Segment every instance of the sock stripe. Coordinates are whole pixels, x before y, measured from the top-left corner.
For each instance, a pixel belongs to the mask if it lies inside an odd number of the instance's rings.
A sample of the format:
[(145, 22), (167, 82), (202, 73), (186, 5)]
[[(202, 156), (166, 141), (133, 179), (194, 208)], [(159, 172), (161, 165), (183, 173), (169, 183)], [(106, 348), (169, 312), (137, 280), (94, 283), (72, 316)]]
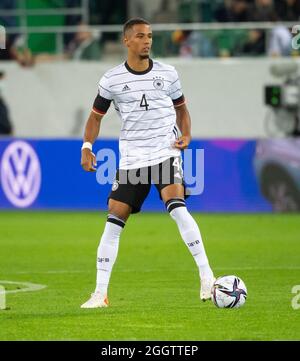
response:
[(107, 222), (109, 222), (117, 225), (123, 228), (124, 228), (125, 224), (125, 222), (120, 219), (116, 217), (112, 217), (111, 215), (108, 215), (107, 220)]
[(173, 203), (175, 204), (171, 204), (167, 209), (169, 213), (173, 210), (179, 207), (185, 207), (185, 204), (179, 203)]
[(166, 205), (167, 208), (171, 205), (175, 203), (185, 204), (185, 202), (180, 200), (173, 200), (175, 201), (171, 201), (168, 203)]
[(173, 198), (166, 202), (166, 207), (168, 212), (170, 212), (174, 209), (180, 207), (185, 207), (185, 200), (180, 198)]
[(125, 223), (124, 220), (113, 214), (111, 214), (109, 213), (107, 217), (112, 218), (119, 220), (120, 220), (120, 221)]
[(174, 202), (184, 202), (185, 204), (185, 200), (181, 198), (173, 198), (169, 200), (166, 202), (166, 207), (170, 204)]

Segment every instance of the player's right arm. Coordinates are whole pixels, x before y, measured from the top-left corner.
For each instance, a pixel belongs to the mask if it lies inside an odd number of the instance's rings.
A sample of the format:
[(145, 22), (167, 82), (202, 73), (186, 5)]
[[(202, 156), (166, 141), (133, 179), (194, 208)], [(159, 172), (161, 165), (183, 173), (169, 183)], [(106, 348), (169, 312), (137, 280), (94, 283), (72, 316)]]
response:
[(87, 121), (85, 129), (81, 157), (81, 165), (85, 171), (96, 171), (96, 158), (92, 150), (92, 146), (97, 138), (99, 134), (100, 127), (102, 118), (108, 110), (112, 100), (112, 94), (109, 89), (109, 85), (107, 79), (107, 77), (103, 76), (99, 83), (98, 93), (95, 99), (92, 110)]
[[(91, 111), (91, 112), (87, 121), (84, 134), (84, 144), (89, 143), (92, 145), (95, 141), (99, 133), (100, 129), (101, 121), (104, 115)], [(81, 165), (85, 171), (96, 171), (96, 159), (94, 154), (90, 148), (83, 148), (81, 154)]]

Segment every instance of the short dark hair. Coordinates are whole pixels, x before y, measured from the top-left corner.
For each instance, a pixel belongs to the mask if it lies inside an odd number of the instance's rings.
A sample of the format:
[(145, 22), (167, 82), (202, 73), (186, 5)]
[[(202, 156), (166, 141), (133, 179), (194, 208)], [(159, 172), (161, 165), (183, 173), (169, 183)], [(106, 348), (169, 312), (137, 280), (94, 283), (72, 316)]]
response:
[(142, 18), (137, 17), (135, 18), (130, 19), (124, 24), (123, 29), (123, 33), (125, 36), (125, 33), (135, 25), (138, 24), (143, 24), (150, 25), (150, 23), (144, 19)]

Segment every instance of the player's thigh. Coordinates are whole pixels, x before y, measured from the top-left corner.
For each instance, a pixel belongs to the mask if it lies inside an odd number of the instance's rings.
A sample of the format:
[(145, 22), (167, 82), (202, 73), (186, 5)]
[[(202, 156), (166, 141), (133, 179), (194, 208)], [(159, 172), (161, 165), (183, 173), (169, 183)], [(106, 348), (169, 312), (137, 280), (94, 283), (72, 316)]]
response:
[(110, 198), (108, 202), (108, 212), (120, 218), (125, 221), (127, 221), (132, 211), (132, 207), (129, 205), (123, 202)]
[(185, 198), (184, 193), (185, 192), (183, 184), (172, 184), (165, 186), (160, 192), (161, 197), (164, 202), (165, 203), (171, 199), (176, 198)]
[[(154, 177), (155, 185), (160, 195), (160, 197), (165, 203), (171, 199), (176, 198), (180, 198), (185, 199), (185, 185), (183, 177), (182, 163), (182, 159), (179, 155), (178, 157), (172, 157), (159, 164), (158, 168), (159, 177), (157, 177), (157, 169), (154, 167)], [(159, 180), (157, 183), (157, 178)]]

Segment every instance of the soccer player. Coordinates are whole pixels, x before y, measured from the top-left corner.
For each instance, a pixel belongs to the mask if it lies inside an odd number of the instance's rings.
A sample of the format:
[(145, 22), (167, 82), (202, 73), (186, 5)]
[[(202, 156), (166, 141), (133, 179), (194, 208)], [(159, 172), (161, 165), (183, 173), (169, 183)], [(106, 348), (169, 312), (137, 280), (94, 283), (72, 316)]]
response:
[[(81, 164), (85, 171), (95, 171), (96, 160), (91, 148), (98, 135), (102, 119), (112, 102), (122, 122), (119, 141), (120, 159), (119, 166), (108, 200), (108, 217), (97, 252), (97, 273), (96, 288), (90, 299), (80, 307), (85, 308), (108, 307), (108, 288), (112, 269), (117, 257), (120, 236), (130, 214), (139, 212), (143, 203), (149, 192), (152, 180), (170, 215), (176, 223), (182, 238), (192, 255), (198, 267), (201, 282), (200, 297), (203, 301), (210, 299), (210, 290), (215, 279), (207, 258), (198, 225), (188, 211), (185, 202), (186, 195), (182, 169), (181, 150), (186, 149), (191, 141), (191, 122), (178, 75), (174, 67), (151, 59), (150, 54), (152, 42), (152, 33), (150, 24), (142, 18), (134, 18), (125, 23), (123, 31), (123, 40), (128, 52), (126, 61), (106, 72), (99, 82), (98, 92), (86, 125), (82, 150)], [(179, 128), (181, 136), (177, 133)]]

